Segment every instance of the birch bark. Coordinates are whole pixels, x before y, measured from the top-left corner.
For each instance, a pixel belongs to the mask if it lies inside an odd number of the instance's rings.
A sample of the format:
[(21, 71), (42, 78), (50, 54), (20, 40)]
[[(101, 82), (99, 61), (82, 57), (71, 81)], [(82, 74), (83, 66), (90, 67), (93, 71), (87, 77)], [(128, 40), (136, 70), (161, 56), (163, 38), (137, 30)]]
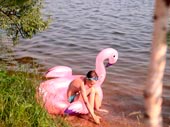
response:
[(164, 72), (166, 61), (166, 53), (167, 47), (166, 38), (168, 22), (168, 16), (170, 0), (156, 0), (155, 3), (155, 8), (153, 20), (154, 20), (154, 25), (153, 38), (151, 48), (151, 57), (150, 62), (148, 75), (146, 83), (144, 93), (145, 103), (145, 107), (146, 115), (145, 113), (146, 123), (147, 127), (163, 127), (163, 122), (161, 112), (162, 114), (162, 95), (163, 83), (162, 79), (163, 79)]

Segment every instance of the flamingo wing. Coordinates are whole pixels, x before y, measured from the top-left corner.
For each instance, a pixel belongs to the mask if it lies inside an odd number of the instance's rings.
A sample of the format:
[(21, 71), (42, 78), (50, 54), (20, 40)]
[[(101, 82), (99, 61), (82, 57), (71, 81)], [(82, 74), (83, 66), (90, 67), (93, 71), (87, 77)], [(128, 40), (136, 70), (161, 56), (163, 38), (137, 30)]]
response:
[(76, 101), (72, 103), (68, 106), (68, 107), (64, 112), (67, 114), (87, 114), (88, 112), (88, 111), (85, 105), (82, 101)]
[(56, 66), (52, 68), (47, 71), (45, 75), (46, 78), (50, 78), (63, 77), (67, 77), (72, 75), (72, 69), (70, 67), (64, 66)]

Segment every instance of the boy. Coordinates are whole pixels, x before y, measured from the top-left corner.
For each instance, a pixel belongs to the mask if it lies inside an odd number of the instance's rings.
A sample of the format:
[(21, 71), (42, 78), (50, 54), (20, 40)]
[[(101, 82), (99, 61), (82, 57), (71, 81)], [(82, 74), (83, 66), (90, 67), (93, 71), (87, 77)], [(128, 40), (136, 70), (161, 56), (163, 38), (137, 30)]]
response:
[(81, 77), (76, 79), (71, 82), (67, 91), (67, 97), (69, 102), (72, 103), (74, 101), (79, 100), (83, 100), (88, 110), (96, 123), (99, 124), (100, 122), (100, 117), (98, 116), (94, 113), (94, 109), (101, 111), (103, 111), (98, 108), (101, 106), (101, 101), (99, 97), (99, 95), (97, 91), (94, 86), (96, 83), (98, 79), (98, 76), (96, 72), (94, 71), (89, 71), (86, 76), (87, 77)]

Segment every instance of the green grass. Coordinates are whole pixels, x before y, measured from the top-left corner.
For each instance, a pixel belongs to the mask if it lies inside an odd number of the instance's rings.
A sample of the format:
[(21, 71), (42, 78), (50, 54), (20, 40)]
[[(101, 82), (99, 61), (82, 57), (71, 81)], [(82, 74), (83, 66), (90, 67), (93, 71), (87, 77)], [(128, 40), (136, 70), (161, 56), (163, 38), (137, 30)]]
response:
[(3, 66), (3, 70), (1, 67), (0, 70), (0, 127), (69, 127), (70, 125), (65, 121), (63, 117), (56, 116), (58, 117), (54, 118), (51, 118), (48, 114), (37, 102), (35, 98), (36, 87), (38, 86), (41, 80), (41, 78), (36, 75), (30, 75), (29, 73), (21, 72), (22, 71), (12, 72), (6, 71), (6, 70)]

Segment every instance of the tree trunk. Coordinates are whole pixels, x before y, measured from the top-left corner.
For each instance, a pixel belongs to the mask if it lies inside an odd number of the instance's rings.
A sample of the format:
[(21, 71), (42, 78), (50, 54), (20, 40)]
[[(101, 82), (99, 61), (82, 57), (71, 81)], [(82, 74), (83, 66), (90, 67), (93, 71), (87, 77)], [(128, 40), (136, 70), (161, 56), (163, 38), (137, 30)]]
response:
[(156, 0), (155, 3), (155, 10), (153, 19), (154, 21), (154, 28), (152, 45), (151, 54), (151, 58), (147, 80), (144, 92), (146, 115), (145, 113), (146, 123), (147, 127), (162, 127), (163, 125), (161, 112), (162, 108), (162, 93), (163, 85), (162, 80), (163, 78), (166, 61), (166, 53), (167, 47), (166, 38), (168, 19), (168, 10), (170, 2), (170, 0)]

